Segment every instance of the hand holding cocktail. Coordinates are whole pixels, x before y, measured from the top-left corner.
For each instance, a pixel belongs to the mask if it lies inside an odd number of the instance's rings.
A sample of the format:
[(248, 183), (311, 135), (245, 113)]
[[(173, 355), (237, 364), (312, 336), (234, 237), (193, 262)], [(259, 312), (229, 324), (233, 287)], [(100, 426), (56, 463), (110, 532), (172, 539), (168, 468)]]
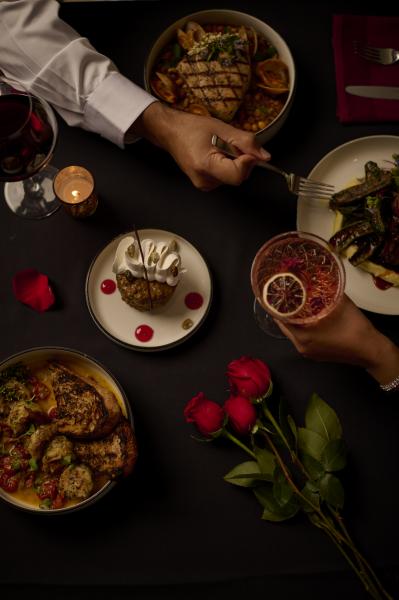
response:
[(345, 284), (345, 273), (341, 259), (332, 252), (327, 243), (321, 238), (312, 234), (298, 231), (291, 231), (274, 237), (263, 245), (256, 254), (251, 269), (251, 283), (255, 297), (254, 312), (258, 323), (265, 332), (275, 337), (281, 337), (279, 329), (275, 326), (273, 319), (286, 323), (301, 325), (309, 325), (325, 318), (341, 301)]
[(337, 362), (355, 365), (365, 368), (380, 384), (387, 384), (396, 378), (399, 372), (399, 348), (390, 340), (376, 329), (360, 309), (344, 294), (341, 302), (331, 314), (313, 325), (303, 326), (284, 323), (280, 321), (275, 321), (283, 333), (303, 356), (320, 361)]

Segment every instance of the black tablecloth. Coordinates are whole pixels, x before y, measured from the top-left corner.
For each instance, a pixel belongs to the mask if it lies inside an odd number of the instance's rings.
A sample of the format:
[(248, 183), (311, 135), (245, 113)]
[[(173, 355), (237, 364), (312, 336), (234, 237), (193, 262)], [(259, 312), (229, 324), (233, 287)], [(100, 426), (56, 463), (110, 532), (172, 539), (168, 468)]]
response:
[[(385, 396), (362, 370), (347, 366), (317, 363), (300, 357), (290, 343), (265, 336), (253, 321), (249, 270), (254, 253), (268, 237), (296, 227), (296, 203), (280, 179), (257, 169), (240, 188), (222, 187), (208, 194), (197, 191), (168, 155), (143, 140), (122, 150), (96, 135), (66, 126), (59, 118), (59, 139), (53, 162), (57, 168), (72, 164), (84, 165), (94, 174), (101, 202), (95, 215), (86, 221), (73, 220), (61, 210), (46, 220), (30, 221), (14, 216), (2, 200), (0, 207), (1, 288), (1, 323), (0, 359), (29, 347), (53, 345), (79, 349), (106, 365), (123, 385), (134, 413), (140, 457), (134, 474), (91, 508), (59, 518), (43, 518), (0, 505), (1, 540), (0, 577), (2, 598), (23, 597), (28, 588), (33, 598), (238, 598), (261, 594), (265, 598), (365, 598), (363, 588), (331, 542), (301, 516), (280, 525), (260, 520), (260, 508), (250, 493), (225, 483), (221, 477), (243, 457), (240, 452), (223, 443), (201, 444), (192, 439), (182, 414), (185, 403), (200, 390), (219, 402), (226, 398), (226, 364), (243, 355), (259, 356), (270, 365), (276, 384), (288, 399), (295, 417), (301, 418), (309, 395), (315, 390), (335, 408), (341, 420), (349, 452), (349, 463), (344, 476), (347, 494), (345, 516), (355, 541), (374, 565), (392, 595), (399, 593), (397, 496), (399, 410), (397, 398)], [(295, 58), (299, 85), (292, 111), (281, 131), (267, 146), (276, 164), (304, 175), (329, 151), (346, 141), (373, 134), (399, 134), (398, 123), (341, 125), (336, 118), (335, 80), (331, 40), (332, 14), (341, 12), (386, 14), (388, 9), (351, 2), (246, 2), (220, 0), (216, 6), (209, 2), (117, 2), (64, 4), (60, 14), (104, 53), (110, 56), (125, 75), (142, 84), (145, 55), (160, 32), (179, 17), (204, 8), (234, 8), (265, 20), (285, 38)], [(164, 352), (145, 354), (125, 349), (104, 336), (90, 318), (84, 295), (85, 276), (94, 256), (115, 236), (127, 230), (133, 222), (140, 228), (158, 228), (177, 233), (192, 242), (204, 256), (213, 274), (214, 296), (210, 313), (202, 327), (186, 343)], [(14, 300), (10, 282), (15, 271), (33, 266), (50, 277), (58, 298), (56, 308), (40, 315)], [(367, 314), (375, 325), (398, 342), (399, 330), (397, 317)]]

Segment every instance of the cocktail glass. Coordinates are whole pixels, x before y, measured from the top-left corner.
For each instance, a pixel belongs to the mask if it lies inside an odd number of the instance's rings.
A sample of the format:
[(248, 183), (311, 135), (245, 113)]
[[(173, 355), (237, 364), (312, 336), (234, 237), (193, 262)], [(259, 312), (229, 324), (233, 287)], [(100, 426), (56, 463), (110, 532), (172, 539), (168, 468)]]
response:
[(302, 325), (314, 324), (331, 313), (341, 301), (345, 286), (345, 271), (341, 259), (333, 253), (327, 242), (317, 235), (299, 231), (291, 231), (276, 236), (269, 240), (258, 250), (251, 267), (251, 284), (255, 297), (254, 312), (257, 323), (268, 335), (279, 338), (285, 338), (275, 321), (279, 320), (283, 323)]

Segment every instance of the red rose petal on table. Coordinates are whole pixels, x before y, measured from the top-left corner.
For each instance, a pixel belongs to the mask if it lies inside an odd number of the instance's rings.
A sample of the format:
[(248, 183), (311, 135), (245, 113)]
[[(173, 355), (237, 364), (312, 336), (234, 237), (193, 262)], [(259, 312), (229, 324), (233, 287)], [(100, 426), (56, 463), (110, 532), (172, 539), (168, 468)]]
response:
[(49, 284), (47, 276), (39, 272), (35, 269), (26, 269), (16, 273), (12, 280), (12, 285), (14, 294), (17, 300), (29, 306), (39, 312), (43, 312), (53, 305), (55, 301), (54, 294)]

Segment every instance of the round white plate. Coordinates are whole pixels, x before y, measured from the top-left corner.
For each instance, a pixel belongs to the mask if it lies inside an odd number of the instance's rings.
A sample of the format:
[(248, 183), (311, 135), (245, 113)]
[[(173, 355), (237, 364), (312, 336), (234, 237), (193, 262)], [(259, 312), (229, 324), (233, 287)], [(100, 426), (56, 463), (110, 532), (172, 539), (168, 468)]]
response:
[[(150, 238), (157, 242), (176, 240), (181, 258), (182, 266), (185, 270), (175, 292), (170, 300), (164, 307), (148, 312), (141, 312), (131, 307), (123, 301), (117, 288), (112, 294), (104, 294), (101, 289), (102, 281), (110, 279), (116, 283), (116, 277), (112, 270), (112, 266), (117, 246), (120, 240), (127, 235), (135, 235), (131, 233), (125, 233), (112, 240), (94, 259), (89, 269), (86, 280), (86, 300), (89, 311), (94, 321), (101, 331), (115, 342), (132, 349), (143, 351), (151, 351), (162, 350), (183, 342), (194, 333), (203, 322), (209, 310), (212, 296), (212, 285), (210, 273), (205, 261), (196, 248), (183, 238), (170, 232), (156, 229), (143, 229), (138, 232), (141, 240)], [(153, 331), (152, 339), (145, 342), (138, 340), (135, 335), (136, 328), (147, 324)], [(201, 295), (203, 302), (199, 308), (191, 309), (186, 306), (185, 299), (188, 293), (196, 293)]]
[[(331, 151), (317, 163), (308, 176), (322, 182), (333, 184), (336, 191), (357, 183), (355, 179), (364, 177), (364, 166), (367, 161), (372, 160), (382, 167), (388, 168), (387, 160), (392, 162), (392, 154), (399, 154), (399, 136), (380, 135), (359, 138), (346, 143)], [(391, 315), (399, 315), (399, 288), (390, 288), (386, 290), (381, 290), (376, 287), (370, 274), (359, 268), (352, 266), (348, 260), (344, 259), (346, 274), (346, 285), (345, 292), (360, 308), (377, 313)], [(298, 199), (297, 212), (297, 229), (314, 233), (327, 240), (332, 236), (333, 232), (335, 213), (328, 208), (328, 204), (305, 199), (301, 195)]]

